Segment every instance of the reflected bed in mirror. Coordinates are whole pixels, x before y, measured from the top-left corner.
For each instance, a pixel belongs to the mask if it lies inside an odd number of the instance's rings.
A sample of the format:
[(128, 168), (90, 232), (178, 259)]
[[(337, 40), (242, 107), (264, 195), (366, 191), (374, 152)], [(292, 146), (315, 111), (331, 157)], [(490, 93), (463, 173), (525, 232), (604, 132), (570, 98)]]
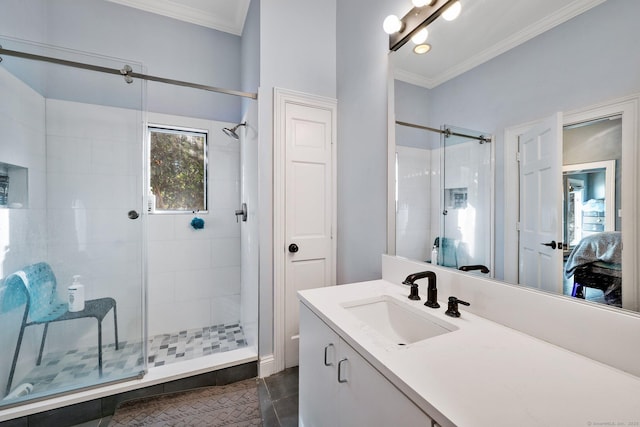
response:
[[(580, 301), (591, 301), (611, 307), (639, 311), (638, 270), (640, 263), (638, 231), (640, 216), (636, 209), (640, 188), (636, 171), (639, 153), (637, 147), (640, 62), (634, 52), (637, 33), (635, 16), (640, 16), (640, 2), (629, 0), (603, 2), (583, 2), (584, 8), (574, 17), (494, 57), (467, 71), (437, 82), (425, 80), (415, 73), (409, 78), (400, 52), (390, 55), (396, 77), (394, 83), (394, 119), (434, 127), (449, 123), (488, 131), (494, 135), (495, 165), (494, 246), (492, 275), (498, 280), (552, 292)], [(625, 246), (617, 269), (599, 270), (590, 281), (579, 276), (585, 283), (574, 287), (576, 277), (567, 278), (565, 272), (571, 250), (592, 233), (618, 231)], [(538, 195), (533, 198), (525, 196), (518, 158), (519, 138), (546, 117), (555, 120), (549, 128), (556, 141), (548, 154), (557, 172), (543, 176)], [(534, 206), (549, 200), (551, 195), (559, 201), (530, 218), (541, 225), (545, 239), (535, 243), (535, 250), (527, 257), (521, 246), (523, 200)], [(609, 277), (621, 284), (620, 300), (606, 298)], [(602, 174), (586, 174), (587, 170), (601, 168), (592, 162), (614, 162), (613, 171)], [(428, 201), (421, 208), (432, 215), (444, 208), (444, 194), (437, 207)], [(441, 234), (442, 225), (432, 220), (427, 249), (434, 243), (432, 237)], [(430, 33), (455, 31), (451, 22), (447, 27), (437, 21), (430, 26)], [(400, 146), (405, 138), (397, 126), (390, 144)], [(535, 272), (531, 283), (521, 276), (524, 266)], [(438, 38), (438, 49), (455, 49), (443, 40)], [(470, 5), (465, 9), (468, 21), (473, 16), (474, 8)], [(601, 46), (597, 56), (593, 56), (593, 46)], [(401, 248), (400, 236), (392, 242)], [(617, 145), (608, 146), (612, 138), (617, 140)], [(555, 242), (556, 249), (543, 245)], [(596, 267), (595, 263), (603, 260), (592, 260), (589, 266)], [(429, 61), (429, 53), (420, 60)], [(571, 168), (586, 172), (581, 175)], [(496, 46), (485, 46), (489, 51)]]

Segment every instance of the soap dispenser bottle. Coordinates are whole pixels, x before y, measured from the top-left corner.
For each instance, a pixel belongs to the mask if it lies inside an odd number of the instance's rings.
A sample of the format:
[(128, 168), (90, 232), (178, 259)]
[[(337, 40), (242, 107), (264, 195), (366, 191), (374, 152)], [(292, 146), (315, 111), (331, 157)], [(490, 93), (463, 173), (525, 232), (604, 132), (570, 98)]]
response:
[(81, 275), (73, 275), (73, 283), (68, 288), (68, 308), (69, 312), (76, 312), (83, 311), (85, 307), (84, 287), (79, 281)]
[(148, 204), (148, 212), (150, 213), (154, 213), (156, 209), (156, 197), (151, 188), (150, 187), (148, 194), (147, 202)]
[(431, 264), (433, 265), (437, 265), (438, 263), (438, 249), (436, 245), (434, 245), (432, 250), (431, 253)]

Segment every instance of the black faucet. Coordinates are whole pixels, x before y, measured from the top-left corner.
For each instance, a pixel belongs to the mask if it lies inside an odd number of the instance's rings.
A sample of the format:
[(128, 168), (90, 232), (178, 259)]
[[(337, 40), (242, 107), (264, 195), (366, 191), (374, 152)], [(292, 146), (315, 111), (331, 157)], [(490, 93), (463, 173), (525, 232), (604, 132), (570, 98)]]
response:
[(466, 306), (470, 306), (470, 303), (468, 302), (457, 299), (455, 296), (450, 296), (448, 299), (448, 308), (445, 314), (451, 317), (460, 317), (460, 313), (458, 309), (458, 304), (461, 304)]
[(469, 271), (480, 270), (480, 272), (484, 274), (488, 274), (490, 271), (486, 266), (482, 265), (466, 265), (459, 267), (459, 270), (464, 271)]
[(419, 300), (418, 291), (418, 286), (414, 281), (424, 278), (428, 278), (428, 298), (424, 305), (431, 308), (439, 308), (440, 306), (437, 301), (437, 297), (436, 274), (431, 271), (424, 271), (409, 275), (402, 283), (411, 286), (411, 291), (408, 298), (414, 300)]

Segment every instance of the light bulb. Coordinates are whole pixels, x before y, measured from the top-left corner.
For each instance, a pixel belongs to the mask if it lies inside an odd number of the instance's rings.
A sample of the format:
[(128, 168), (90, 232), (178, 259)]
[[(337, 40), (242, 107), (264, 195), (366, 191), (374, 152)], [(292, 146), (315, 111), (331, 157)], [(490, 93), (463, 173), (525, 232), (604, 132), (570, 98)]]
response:
[(461, 5), (459, 1), (457, 1), (454, 3), (449, 7), (447, 9), (442, 15), (443, 19), (450, 21), (454, 20), (460, 15), (461, 9)]
[(430, 51), (431, 49), (431, 45), (427, 44), (420, 44), (416, 46), (415, 46), (413, 50), (415, 54), (424, 54)]
[(429, 34), (427, 28), (423, 28), (412, 37), (411, 40), (414, 44), (419, 45), (424, 43), (427, 39)]
[(413, 6), (419, 8), (431, 3), (431, 0), (412, 0)]
[(383, 27), (384, 31), (388, 34), (392, 34), (400, 31), (403, 25), (402, 21), (398, 17), (394, 15), (388, 15), (383, 22)]

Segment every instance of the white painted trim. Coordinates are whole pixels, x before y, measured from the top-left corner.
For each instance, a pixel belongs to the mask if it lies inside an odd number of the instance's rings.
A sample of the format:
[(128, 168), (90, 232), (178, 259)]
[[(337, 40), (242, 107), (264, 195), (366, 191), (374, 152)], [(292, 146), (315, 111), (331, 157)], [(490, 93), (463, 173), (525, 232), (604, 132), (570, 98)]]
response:
[(270, 354), (259, 358), (258, 369), (258, 378), (264, 378), (270, 376), (276, 373), (274, 355)]
[[(638, 237), (640, 216), (639, 206), (640, 200), (640, 190), (637, 167), (640, 163), (640, 150), (638, 150), (638, 135), (640, 95), (634, 95), (603, 102), (587, 107), (570, 111), (563, 115), (563, 126), (620, 114), (623, 118), (622, 123), (622, 181), (636, 185), (622, 187), (622, 224), (623, 236), (627, 236), (622, 259), (624, 281), (637, 286), (623, 286), (623, 308), (635, 311), (640, 310), (640, 295), (637, 284), (639, 267), (638, 258), (640, 241)], [(504, 180), (505, 202), (504, 281), (513, 284), (518, 283), (518, 238), (516, 227), (519, 215), (516, 201), (519, 197), (518, 165), (516, 159), (518, 136), (533, 126), (534, 121), (505, 129), (505, 169)]]
[(394, 72), (395, 79), (418, 86), (423, 87), (429, 89), (433, 88), (437, 85), (436, 80), (428, 77), (424, 76), (405, 70), (400, 69), (396, 69)]
[(435, 76), (431, 77), (427, 77), (418, 75), (405, 70), (396, 69), (395, 74), (396, 78), (403, 81), (430, 89), (435, 87), (468, 71), (483, 63), (488, 61), (507, 51), (514, 48), (539, 35), (606, 1), (607, 0), (576, 0), (562, 8), (555, 13), (527, 27), (496, 44), (476, 54)]
[(274, 340), (273, 344), (274, 372), (282, 371), (285, 367), (285, 270), (286, 263), (285, 234), (286, 229), (285, 218), (285, 154), (286, 150), (285, 131), (286, 122), (285, 115), (285, 105), (289, 103), (324, 109), (331, 111), (332, 121), (332, 220), (332, 246), (331, 285), (336, 285), (337, 238), (337, 100), (330, 98), (279, 88), (274, 88), (273, 105), (273, 162), (274, 167), (273, 172), (273, 226), (274, 286), (273, 320), (274, 330), (273, 334)]
[[(563, 173), (577, 171), (593, 169), (605, 169), (605, 212), (609, 213), (605, 218), (604, 231), (611, 231), (615, 230), (615, 219), (617, 215), (615, 208), (615, 160), (607, 160), (605, 161), (564, 165), (562, 168)], [(570, 177), (568, 181), (572, 181)]]
[(387, 254), (396, 255), (396, 181), (395, 183), (396, 172), (395, 155), (396, 157), (395, 108), (395, 84), (393, 76), (393, 61), (389, 61), (388, 84), (388, 110), (387, 114), (388, 120), (387, 131), (388, 135), (387, 158), (387, 250)]
[(568, 125), (619, 114), (622, 114), (622, 183), (632, 183), (632, 185), (622, 185), (621, 192), (621, 202), (622, 216), (621, 223), (624, 246), (622, 253), (622, 269), (623, 281), (627, 286), (622, 285), (622, 294), (623, 308), (635, 311), (640, 309), (638, 286), (638, 246), (640, 242), (638, 238), (640, 215), (638, 208), (640, 199), (637, 168), (640, 163), (638, 144), (638, 132), (640, 95), (638, 94), (609, 102), (600, 103), (584, 109), (579, 109), (566, 113), (564, 123)]
[(250, 3), (250, 0), (234, 0), (235, 8), (234, 20), (229, 21), (227, 16), (218, 15), (214, 13), (201, 9), (192, 7), (169, 0), (107, 0), (112, 2), (183, 21), (240, 36), (242, 35), (245, 20)]
[(489, 268), (490, 270), (489, 277), (495, 278), (495, 248), (496, 240), (495, 236), (496, 224), (496, 172), (496, 140), (495, 135), (491, 135), (490, 162), (491, 183), (490, 187), (490, 263)]
[(505, 169), (503, 177), (504, 187), (504, 240), (503, 244), (504, 248), (504, 275), (503, 280), (508, 283), (518, 284), (519, 238), (517, 227), (519, 216), (519, 168), (516, 158), (518, 150), (518, 142), (519, 136), (523, 134), (533, 127), (537, 121), (534, 121), (505, 129), (504, 144), (504, 159)]

